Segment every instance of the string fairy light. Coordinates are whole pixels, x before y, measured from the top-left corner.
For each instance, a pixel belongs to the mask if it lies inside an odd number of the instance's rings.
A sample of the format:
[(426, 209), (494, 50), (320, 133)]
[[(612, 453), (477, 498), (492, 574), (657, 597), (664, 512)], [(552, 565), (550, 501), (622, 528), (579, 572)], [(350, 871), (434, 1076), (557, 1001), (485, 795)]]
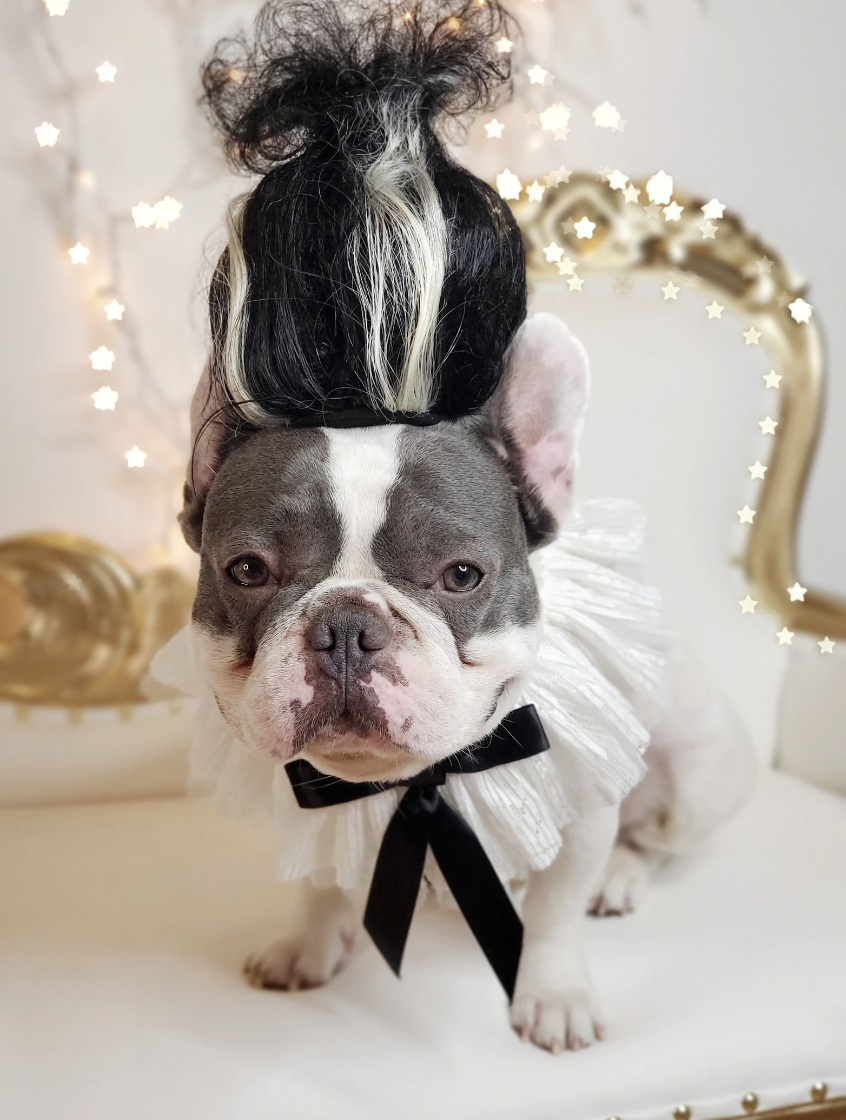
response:
[(41, 125), (34, 128), (35, 133), (39, 146), (44, 147), (54, 147), (58, 139), (61, 130), (45, 120)]
[[(109, 339), (89, 354), (91, 369), (112, 371), (117, 365), (130, 388), (105, 384), (86, 395), (98, 412), (114, 414), (120, 396), (120, 420), (109, 421), (109, 431), (131, 451), (119, 452), (128, 467), (142, 468), (149, 457), (139, 446), (139, 422), (155, 432), (155, 475), (167, 496), (162, 505), (160, 528), (155, 536), (162, 542), (175, 540), (174, 516), (187, 449), (187, 409), (175, 408), (172, 392), (173, 371), (161, 362), (149, 362), (138, 316), (125, 317), (123, 256), (128, 233), (135, 225), (130, 208), (115, 207), (100, 189), (94, 171), (83, 164), (81, 154), (82, 121), (92, 83), (113, 84), (119, 70), (111, 59), (86, 61), (80, 69), (90, 75), (87, 80), (67, 62), (49, 16), (65, 16), (70, 0), (44, 0), (44, 8), (31, 10), (31, 36), (38, 49), (34, 68), (26, 71), (27, 79), (51, 90), (54, 105), (49, 118), (33, 129), (40, 148), (53, 149), (48, 160), (32, 167), (31, 174), (45, 180), (36, 186), (72, 266), (89, 266), (96, 259), (95, 284), (80, 295), (91, 334), (100, 334), (104, 314), (110, 330), (120, 333), (119, 347)], [(226, 171), (211, 154), (202, 130), (191, 130), (182, 164), (149, 209), (149, 227), (167, 231), (184, 210), (179, 196), (185, 187), (205, 186), (226, 176)], [(205, 0), (199, 5), (166, 4), (163, 9), (171, 20), (178, 53), (197, 50), (198, 30), (211, 7), (222, 7), (228, 0)], [(179, 68), (186, 103), (193, 101), (193, 67)], [(245, 78), (233, 68), (232, 81)], [(170, 544), (155, 547), (170, 552)]]

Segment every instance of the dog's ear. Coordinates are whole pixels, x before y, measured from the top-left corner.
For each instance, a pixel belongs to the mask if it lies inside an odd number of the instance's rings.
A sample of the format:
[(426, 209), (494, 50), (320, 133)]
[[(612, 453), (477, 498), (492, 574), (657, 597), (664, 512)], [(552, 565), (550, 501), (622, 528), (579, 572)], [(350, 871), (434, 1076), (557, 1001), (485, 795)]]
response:
[(555, 535), (571, 504), (573, 484), (578, 463), (578, 445), (587, 403), (589, 377), (587, 357), (582, 346), (556, 316), (541, 312), (528, 317), (516, 333), (506, 355), (502, 381), (487, 411), (487, 436), (506, 465), (518, 494), (530, 548), (544, 544)]
[(226, 422), (224, 405), (207, 366), (196, 387), (190, 408), (192, 454), (188, 464), (187, 476), (183, 491), (183, 508), (178, 518), (185, 540), (194, 551), (200, 552), (205, 503), (209, 488), (223, 459), (227, 445), (233, 434), (231, 426)]

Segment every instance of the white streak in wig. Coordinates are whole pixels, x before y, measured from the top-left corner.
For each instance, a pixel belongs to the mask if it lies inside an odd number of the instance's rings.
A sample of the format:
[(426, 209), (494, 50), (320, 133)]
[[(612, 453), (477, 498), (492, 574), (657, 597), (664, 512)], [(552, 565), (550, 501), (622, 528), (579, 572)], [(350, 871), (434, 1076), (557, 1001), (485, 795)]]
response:
[[(385, 148), (363, 173), (368, 205), (364, 208), (364, 235), (357, 229), (349, 244), (349, 260), (364, 311), (367, 336), (367, 369), (371, 398), (387, 410), (424, 411), (430, 406), (435, 383), (434, 344), (447, 257), (448, 233), (438, 194), (427, 168), (424, 143), (418, 118), (419, 107), (410, 101), (404, 106), (385, 104), (379, 107), (386, 138)], [(408, 341), (398, 386), (388, 360), (387, 343), (395, 330)]]
[(226, 333), (222, 354), (225, 382), (232, 400), (238, 404), (239, 410), (246, 419), (255, 422), (263, 422), (267, 417), (266, 411), (250, 401), (251, 395), (247, 387), (244, 369), (244, 339), (247, 323), (247, 304), (249, 292), (249, 277), (242, 244), (242, 230), (244, 209), (249, 196), (249, 192), (234, 199), (227, 209), (226, 219), (228, 235), (229, 261), (229, 302)]

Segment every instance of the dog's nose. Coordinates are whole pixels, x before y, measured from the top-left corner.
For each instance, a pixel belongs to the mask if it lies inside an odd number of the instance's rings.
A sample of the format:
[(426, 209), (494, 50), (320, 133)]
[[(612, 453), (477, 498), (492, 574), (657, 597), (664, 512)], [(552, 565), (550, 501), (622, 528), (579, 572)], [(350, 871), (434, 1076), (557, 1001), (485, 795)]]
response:
[(390, 639), (390, 630), (387, 622), (379, 611), (359, 604), (329, 606), (317, 612), (306, 629), (306, 639), (310, 647), (317, 655), (317, 662), (322, 672), (341, 683), (358, 678), (370, 669), (373, 659), (373, 654), (387, 646)]

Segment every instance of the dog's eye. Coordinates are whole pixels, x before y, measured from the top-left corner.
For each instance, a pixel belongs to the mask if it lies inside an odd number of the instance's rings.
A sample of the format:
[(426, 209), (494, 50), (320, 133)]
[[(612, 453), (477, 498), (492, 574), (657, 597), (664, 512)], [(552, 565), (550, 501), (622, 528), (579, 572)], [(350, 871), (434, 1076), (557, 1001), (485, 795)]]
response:
[(443, 574), (443, 583), (446, 590), (454, 592), (464, 592), (469, 591), (477, 587), (483, 578), (483, 573), (476, 567), (467, 563), (458, 563), (447, 569)]
[(256, 587), (266, 584), (270, 575), (268, 567), (258, 556), (244, 556), (235, 561), (228, 569), (228, 575), (235, 583), (243, 587)]

